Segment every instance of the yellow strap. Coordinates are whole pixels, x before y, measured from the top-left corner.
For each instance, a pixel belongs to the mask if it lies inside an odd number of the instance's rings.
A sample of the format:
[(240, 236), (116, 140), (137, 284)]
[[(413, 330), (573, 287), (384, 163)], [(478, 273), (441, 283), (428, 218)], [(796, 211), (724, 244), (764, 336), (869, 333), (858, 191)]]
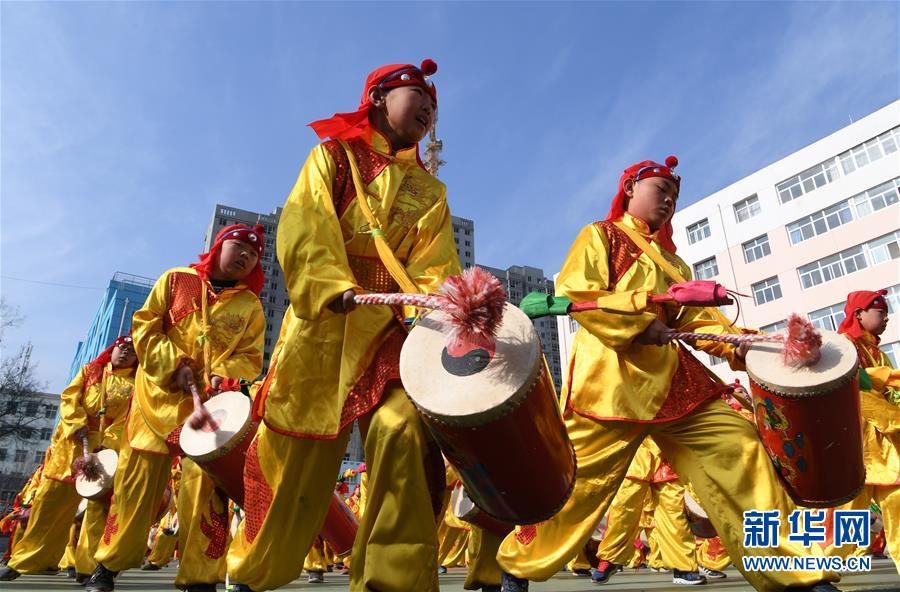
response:
[(206, 281), (201, 278), (201, 313), (203, 332), (202, 336), (203, 360), (203, 376), (206, 386), (211, 386), (211, 356), (210, 329), (208, 313), (208, 287)]
[(380, 223), (374, 215), (368, 203), (368, 194), (362, 182), (357, 162), (351, 149), (345, 141), (339, 140), (346, 153), (348, 160), (359, 206), (369, 225), (376, 249), (383, 264), (393, 278), (405, 293), (422, 293), (419, 288), (408, 274), (404, 265), (399, 261), (385, 238), (383, 230)]
[[(673, 280), (680, 283), (687, 281), (677, 268), (668, 261), (660, 252), (655, 249), (636, 231), (619, 221), (613, 223), (620, 229), (655, 263)], [(734, 326), (730, 320), (715, 307), (703, 307), (726, 327), (730, 327)]]

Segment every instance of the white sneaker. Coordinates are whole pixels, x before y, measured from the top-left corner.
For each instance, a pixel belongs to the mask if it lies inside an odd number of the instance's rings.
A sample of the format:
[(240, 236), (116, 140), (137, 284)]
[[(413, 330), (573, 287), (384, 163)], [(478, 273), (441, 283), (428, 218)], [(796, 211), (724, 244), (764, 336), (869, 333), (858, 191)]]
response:
[(701, 565), (699, 568), (699, 573), (706, 577), (708, 579), (723, 579), (727, 578), (727, 574), (723, 573), (723, 572), (707, 568)]

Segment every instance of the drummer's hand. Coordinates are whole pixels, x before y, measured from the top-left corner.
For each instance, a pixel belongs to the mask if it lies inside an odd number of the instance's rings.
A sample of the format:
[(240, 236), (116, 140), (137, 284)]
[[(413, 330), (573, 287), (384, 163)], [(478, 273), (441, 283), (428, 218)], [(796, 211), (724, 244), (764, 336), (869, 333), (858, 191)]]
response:
[(654, 319), (652, 323), (640, 334), (634, 340), (635, 343), (646, 345), (656, 345), (661, 346), (670, 342), (672, 330), (658, 319)]
[(85, 437), (86, 437), (88, 433), (88, 429), (86, 426), (81, 428), (73, 434), (72, 439), (77, 441), (81, 441)]
[(212, 375), (210, 381), (210, 388), (213, 394), (219, 394), (221, 385), (224, 379), (222, 376)]
[(739, 344), (735, 349), (734, 355), (739, 361), (744, 362), (747, 354), (750, 351), (751, 343), (749, 342)]
[(328, 304), (328, 307), (331, 311), (339, 314), (343, 313), (345, 314), (351, 312), (356, 306), (354, 300), (355, 292), (352, 290), (348, 290)]
[(193, 371), (189, 365), (183, 365), (174, 373), (175, 382), (180, 388), (186, 392), (190, 392), (190, 385), (194, 382)]

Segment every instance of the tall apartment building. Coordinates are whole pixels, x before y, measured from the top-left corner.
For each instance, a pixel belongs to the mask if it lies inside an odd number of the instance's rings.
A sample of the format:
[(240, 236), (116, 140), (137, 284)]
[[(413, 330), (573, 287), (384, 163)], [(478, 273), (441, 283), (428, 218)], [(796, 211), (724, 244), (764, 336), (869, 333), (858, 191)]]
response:
[[(513, 266), (503, 269), (480, 265), (485, 270), (491, 273), (500, 280), (507, 292), (509, 302), (517, 306), (529, 292), (554, 293), (554, 282), (544, 276), (543, 270), (526, 266)], [(555, 319), (550, 317), (533, 320), (541, 341), (543, 350), (555, 385), (559, 389), (562, 383), (561, 378), (560, 346)]]
[[(882, 339), (882, 348), (896, 364), (900, 359), (900, 210), (900, 101), (895, 102), (680, 210), (673, 219), (674, 235), (680, 256), (692, 267), (695, 278), (713, 280), (752, 297), (741, 299), (740, 315), (732, 306), (723, 311), (744, 326), (770, 331), (783, 328), (787, 317), (794, 312), (805, 315), (820, 328), (835, 330), (841, 321), (848, 291), (888, 288), (892, 319)], [(725, 379), (734, 376), (722, 359), (699, 356)]]
[(153, 279), (120, 272), (116, 272), (112, 278), (89, 328), (85, 339), (78, 343), (75, 355), (70, 367), (69, 380), (73, 379), (82, 366), (94, 359), (118, 337), (130, 331), (133, 314), (143, 306), (155, 282)]
[(452, 224), (455, 244), (461, 266), (463, 270), (474, 267), (475, 255), (474, 222), (473, 220), (452, 216)]

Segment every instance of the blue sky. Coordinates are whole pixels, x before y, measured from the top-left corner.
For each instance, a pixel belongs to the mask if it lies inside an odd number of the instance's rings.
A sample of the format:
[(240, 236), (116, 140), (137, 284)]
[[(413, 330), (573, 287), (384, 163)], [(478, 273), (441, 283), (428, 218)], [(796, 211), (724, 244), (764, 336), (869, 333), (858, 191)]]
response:
[[(898, 37), (900, 6), (897, 2), (807, 3), (270, 3), (2, 3), (0, 82), (0, 212), (0, 290), (27, 317), (21, 327), (6, 334), (3, 346), (12, 350), (31, 339), (40, 377), (52, 392), (62, 389), (77, 342), (84, 337), (107, 283), (115, 270), (154, 277), (165, 269), (195, 259), (216, 202), (264, 212), (282, 204), (316, 138), (305, 124), (356, 105), (366, 72), (382, 64), (434, 58), (439, 64), (440, 136), (444, 141), (442, 180), (448, 185), (452, 212), (476, 220), (476, 261), (492, 266), (531, 265), (555, 272), (580, 226), (605, 215), (621, 169), (635, 161), (675, 154), (681, 159), (682, 203), (691, 203), (897, 99), (900, 92)], [(11, 277), (94, 288), (67, 288), (22, 282)]]

